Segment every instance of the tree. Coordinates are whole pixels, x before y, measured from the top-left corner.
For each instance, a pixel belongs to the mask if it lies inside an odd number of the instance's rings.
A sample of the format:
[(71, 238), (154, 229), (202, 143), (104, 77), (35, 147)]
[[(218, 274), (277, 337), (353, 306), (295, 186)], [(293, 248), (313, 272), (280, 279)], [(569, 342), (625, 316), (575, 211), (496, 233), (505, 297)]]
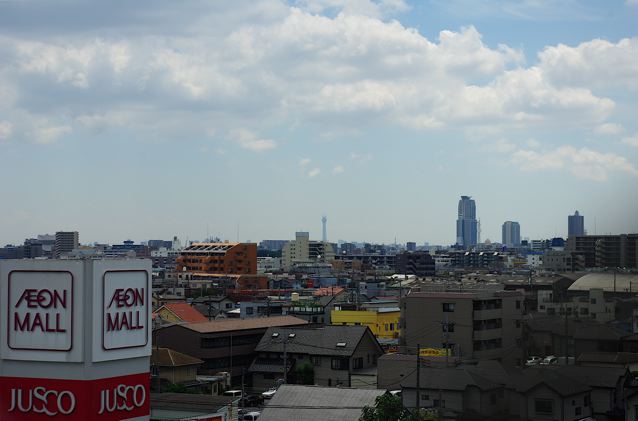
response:
[(309, 362), (303, 362), (297, 366), (295, 371), (297, 383), (305, 385), (310, 385), (314, 384), (314, 369), (313, 365)]
[(376, 397), (374, 406), (365, 406), (362, 411), (359, 421), (436, 421), (436, 417), (431, 414), (427, 414), (411, 411), (403, 407), (401, 397), (388, 393)]

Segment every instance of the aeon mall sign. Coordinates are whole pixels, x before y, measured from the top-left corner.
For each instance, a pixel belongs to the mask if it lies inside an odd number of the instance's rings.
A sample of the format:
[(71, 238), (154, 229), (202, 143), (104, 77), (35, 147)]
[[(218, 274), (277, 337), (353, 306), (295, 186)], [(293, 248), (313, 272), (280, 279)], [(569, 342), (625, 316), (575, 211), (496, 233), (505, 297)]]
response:
[(151, 324), (151, 265), (148, 259), (107, 259), (100, 260), (0, 260), (0, 421), (57, 419), (66, 420), (148, 420), (150, 413), (150, 384)]
[(118, 359), (150, 354), (150, 290), (151, 286), (148, 272), (144, 270), (115, 270), (108, 269), (96, 272), (96, 285), (100, 285), (99, 294), (94, 294), (94, 315), (97, 308), (99, 312), (96, 318), (99, 322), (96, 326), (95, 339), (99, 339), (99, 344), (94, 340), (93, 357), (94, 361)]

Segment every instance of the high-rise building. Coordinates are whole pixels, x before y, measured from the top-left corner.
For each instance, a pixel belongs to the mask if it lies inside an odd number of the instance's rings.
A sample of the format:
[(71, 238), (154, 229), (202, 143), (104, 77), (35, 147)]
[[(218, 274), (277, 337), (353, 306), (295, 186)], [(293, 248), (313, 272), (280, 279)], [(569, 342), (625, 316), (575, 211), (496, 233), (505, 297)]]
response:
[(68, 253), (79, 247), (79, 234), (77, 231), (67, 232), (61, 231), (55, 233), (54, 257), (57, 258), (66, 253)]
[(181, 251), (179, 257), (176, 258), (176, 268), (178, 272), (186, 271), (193, 273), (250, 275), (257, 274), (257, 244), (253, 243), (193, 243)]
[(508, 247), (519, 247), (521, 243), (520, 232), (520, 223), (511, 221), (506, 221), (502, 226), (502, 244)]
[(282, 249), (282, 264), (285, 270), (289, 270), (293, 265), (297, 264), (310, 263), (318, 261), (329, 261), (334, 260), (335, 255), (334, 250), (331, 244), (323, 241), (310, 241), (308, 232), (296, 232), (295, 240), (287, 242)]
[(457, 237), (456, 243), (466, 249), (476, 246), (478, 241), (478, 222), (476, 218), (476, 208), (475, 201), (469, 196), (461, 196), (458, 206), (458, 216), (456, 229)]
[(578, 211), (576, 210), (574, 215), (568, 215), (568, 238), (576, 237), (585, 235), (584, 222), (584, 216), (580, 215)]

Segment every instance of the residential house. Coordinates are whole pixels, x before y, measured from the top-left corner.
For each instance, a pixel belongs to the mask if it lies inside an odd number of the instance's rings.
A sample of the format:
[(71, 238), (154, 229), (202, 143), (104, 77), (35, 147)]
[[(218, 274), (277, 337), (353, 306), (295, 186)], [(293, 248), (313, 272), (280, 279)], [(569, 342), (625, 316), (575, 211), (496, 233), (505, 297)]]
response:
[(167, 303), (157, 309), (153, 314), (170, 323), (179, 323), (183, 322), (190, 323), (204, 322), (208, 320), (205, 316), (194, 308), (189, 304), (185, 302), (178, 303)]
[(151, 383), (153, 387), (157, 382), (175, 384), (181, 384), (187, 386), (196, 382), (196, 378), (198, 369), (204, 362), (201, 360), (168, 348), (159, 348), (153, 347), (151, 357), (151, 373), (154, 378)]
[(167, 347), (205, 361), (200, 370), (202, 374), (214, 374), (218, 372), (229, 372), (233, 376), (241, 376), (243, 370), (247, 369), (255, 358), (255, 348), (269, 327), (299, 326), (308, 324), (305, 320), (290, 316), (278, 316), (278, 317), (243, 319), (222, 319), (210, 321), (166, 326), (155, 331), (155, 346)]
[(369, 378), (369, 369), (376, 367), (378, 358), (384, 352), (369, 328), (362, 326), (325, 326), (316, 328), (290, 328), (272, 327), (268, 329), (255, 349), (258, 354), (250, 368), (253, 375), (253, 386), (264, 388), (275, 385), (278, 379), (283, 379), (284, 365), (290, 382), (302, 381), (296, 374), (296, 368), (308, 364), (313, 368), (313, 384), (331, 387), (336, 386), (351, 387), (358, 374)]

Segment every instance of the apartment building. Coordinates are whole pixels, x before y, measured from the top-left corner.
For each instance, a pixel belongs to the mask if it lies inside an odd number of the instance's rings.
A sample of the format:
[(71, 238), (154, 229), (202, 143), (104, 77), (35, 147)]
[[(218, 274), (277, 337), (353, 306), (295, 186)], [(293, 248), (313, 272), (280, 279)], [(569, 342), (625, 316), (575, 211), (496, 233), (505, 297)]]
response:
[(590, 319), (605, 323), (615, 319), (615, 305), (614, 301), (605, 299), (603, 289), (597, 288), (589, 290), (588, 296), (573, 297), (570, 301), (560, 301), (555, 299), (554, 291), (544, 290), (537, 291), (538, 298), (537, 311), (544, 314), (551, 316), (559, 314), (565, 315), (570, 318)]
[(595, 267), (621, 267), (634, 268), (638, 267), (638, 234), (624, 234), (620, 235), (595, 235), (577, 236), (568, 238), (566, 249), (584, 256), (584, 263), (586, 268)]
[(194, 243), (182, 250), (176, 260), (176, 268), (178, 273), (185, 272), (195, 273), (249, 275), (253, 275), (257, 274), (257, 245), (254, 243)]
[(521, 320), (523, 313), (524, 293), (517, 291), (496, 291), (483, 290), (474, 292), (420, 292), (410, 293), (401, 300), (401, 328), (400, 345), (407, 347), (407, 352), (414, 353), (419, 345), (423, 348), (448, 348), (453, 356), (462, 360), (483, 360), (498, 359), (509, 365), (519, 365), (522, 358), (521, 341), (522, 335)]
[(290, 270), (296, 264), (300, 264), (318, 262), (326, 262), (334, 260), (335, 256), (334, 250), (331, 244), (326, 242), (309, 240), (309, 232), (296, 232), (295, 236), (295, 240), (289, 241), (282, 247), (282, 266), (284, 270)]
[(60, 231), (55, 233), (54, 253), (54, 257), (57, 258), (78, 248), (79, 244), (79, 233), (76, 231)]

